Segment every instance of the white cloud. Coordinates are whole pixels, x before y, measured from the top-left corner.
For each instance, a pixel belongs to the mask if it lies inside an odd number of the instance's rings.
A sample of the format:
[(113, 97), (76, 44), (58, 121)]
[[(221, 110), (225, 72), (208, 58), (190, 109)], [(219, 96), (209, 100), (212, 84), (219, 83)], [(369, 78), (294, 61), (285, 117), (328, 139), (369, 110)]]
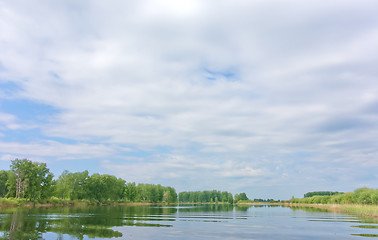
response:
[(254, 177), (263, 175), (261, 170), (257, 170), (249, 167), (246, 167), (241, 169), (228, 171), (222, 172), (222, 174), (221, 175), (225, 177), (235, 177), (239, 178), (244, 177)]
[(105, 156), (109, 156), (114, 153), (114, 149), (103, 145), (91, 145), (83, 143), (73, 144), (66, 144), (54, 141), (45, 141), (41, 142), (30, 143), (8, 142), (0, 142), (0, 147), (2, 155), (3, 153), (2, 159), (4, 159), (8, 156), (12, 156), (12, 158), (7, 160), (13, 160), (15, 155), (15, 158), (32, 158), (36, 157), (40, 159), (44, 159), (46, 161), (51, 161), (51, 157), (53, 157), (53, 160), (72, 160), (83, 159), (100, 158)]
[(8, 129), (9, 130), (28, 129), (32, 128), (32, 126), (28, 126), (24, 124), (20, 124), (20, 122), (17, 118), (17, 117), (11, 114), (3, 113), (0, 112), (0, 130)]
[[(112, 4), (101, 1), (25, 3), (14, 2), (0, 3), (0, 62), (5, 70), (0, 70), (0, 77), (19, 85), (18, 97), (53, 106), (59, 111), (46, 124), (38, 126), (46, 137), (59, 137), (79, 141), (79, 145), (39, 140), (28, 143), (0, 143), (5, 155), (28, 154), (43, 157), (108, 159), (115, 155), (127, 163), (114, 167), (114, 163), (103, 162), (112, 171), (131, 170), (132, 178), (138, 181), (148, 177), (156, 179), (197, 176), (196, 170), (208, 171), (209, 176), (240, 176), (264, 179), (276, 167), (273, 163), (282, 159), (286, 167), (278, 168), (277, 172), (291, 175), (285, 170), (296, 164), (323, 159), (331, 164), (340, 161), (351, 166), (360, 160), (365, 166), (375, 167), (376, 145), (368, 143), (377, 138), (376, 125), (377, 112), (365, 110), (377, 102), (377, 71), (374, 63), (377, 58), (377, 17), (374, 9), (378, 7), (376, 1), (334, 1), (330, 2), (308, 1), (179, 1), (117, 1)], [(161, 158), (140, 157), (140, 162), (122, 154), (143, 150), (158, 153), (158, 147), (169, 147), (168, 153), (162, 153)], [(0, 118), (0, 123), (10, 129), (20, 128), (26, 124), (5, 112)], [(311, 157), (290, 159), (299, 152), (312, 153)], [(228, 160), (238, 167), (223, 164)], [(182, 157), (170, 159), (171, 155)]]

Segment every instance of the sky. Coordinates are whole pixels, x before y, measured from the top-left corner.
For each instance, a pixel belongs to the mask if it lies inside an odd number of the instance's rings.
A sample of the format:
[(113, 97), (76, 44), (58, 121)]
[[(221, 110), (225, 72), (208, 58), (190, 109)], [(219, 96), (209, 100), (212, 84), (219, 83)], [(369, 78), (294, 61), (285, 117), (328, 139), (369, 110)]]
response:
[(22, 158), (45, 163), (57, 178), (64, 170), (115, 175), (129, 182), (159, 184), (173, 187), (178, 191), (211, 190), (215, 189), (235, 193), (246, 192), (249, 198), (289, 199), (293, 196), (302, 197), (305, 192), (326, 190), (349, 192), (361, 187), (378, 188), (378, 0), (336, 0), (330, 1), (308, 0), (114, 0), (53, 1), (0, 0), (0, 169), (8, 170), (12, 159)]

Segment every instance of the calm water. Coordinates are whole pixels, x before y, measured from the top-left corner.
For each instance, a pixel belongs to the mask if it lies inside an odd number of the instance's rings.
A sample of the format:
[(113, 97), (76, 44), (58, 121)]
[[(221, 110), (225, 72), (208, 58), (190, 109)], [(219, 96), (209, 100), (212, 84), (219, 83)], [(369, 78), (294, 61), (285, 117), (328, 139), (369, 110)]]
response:
[(74, 208), (36, 208), (0, 209), (0, 239), (55, 239), (155, 239), (236, 239), (286, 239), (290, 240), (297, 239), (304, 239), (308, 240), (315, 239), (372, 239), (378, 236), (378, 219), (363, 219), (350, 215), (338, 214), (311, 209), (288, 208), (277, 206), (262, 206), (240, 207), (213, 205), (203, 206), (155, 206), (151, 207), (145, 206), (113, 206)]

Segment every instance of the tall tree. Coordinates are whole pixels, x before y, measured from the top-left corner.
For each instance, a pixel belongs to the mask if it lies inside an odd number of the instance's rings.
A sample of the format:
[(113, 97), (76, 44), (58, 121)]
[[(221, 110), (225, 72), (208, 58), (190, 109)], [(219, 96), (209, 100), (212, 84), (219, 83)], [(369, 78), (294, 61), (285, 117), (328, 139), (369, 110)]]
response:
[(5, 197), (8, 192), (8, 188), (7, 184), (9, 173), (8, 175), (8, 171), (1, 170), (0, 173), (0, 197)]
[(14, 176), (9, 177), (8, 180), (9, 189), (15, 192), (8, 195), (13, 195), (17, 198), (27, 198), (31, 200), (47, 199), (52, 193), (52, 186), (53, 174), (49, 172), (49, 169), (47, 168), (45, 163), (41, 163), (33, 162), (29, 160), (25, 159), (14, 159), (11, 164), (11, 172)]

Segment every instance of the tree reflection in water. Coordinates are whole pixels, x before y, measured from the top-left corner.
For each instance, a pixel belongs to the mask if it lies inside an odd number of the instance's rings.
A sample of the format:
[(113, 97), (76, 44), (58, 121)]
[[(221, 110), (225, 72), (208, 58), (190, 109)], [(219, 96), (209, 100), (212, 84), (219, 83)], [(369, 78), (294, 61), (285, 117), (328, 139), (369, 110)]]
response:
[(109, 211), (109, 208), (99, 208), (101, 210), (96, 213), (93, 213), (93, 208), (26, 208), (8, 209), (1, 212), (0, 231), (3, 233), (0, 239), (20, 240), (21, 239), (43, 239), (43, 234), (46, 233), (51, 232), (59, 234), (61, 239), (63, 239), (63, 234), (66, 234), (77, 239), (84, 239), (85, 235), (91, 238), (99, 237), (101, 238), (122, 237), (122, 233), (109, 229), (114, 226), (120, 226), (124, 225), (123, 218), (119, 216), (119, 211)]

